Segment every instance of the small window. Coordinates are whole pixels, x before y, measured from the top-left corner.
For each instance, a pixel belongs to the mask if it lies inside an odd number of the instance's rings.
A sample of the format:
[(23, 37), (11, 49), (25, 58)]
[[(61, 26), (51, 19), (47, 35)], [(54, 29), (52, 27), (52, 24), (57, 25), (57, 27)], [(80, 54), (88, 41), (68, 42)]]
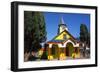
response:
[(66, 34), (64, 34), (63, 37), (64, 40), (68, 39), (67, 38)]

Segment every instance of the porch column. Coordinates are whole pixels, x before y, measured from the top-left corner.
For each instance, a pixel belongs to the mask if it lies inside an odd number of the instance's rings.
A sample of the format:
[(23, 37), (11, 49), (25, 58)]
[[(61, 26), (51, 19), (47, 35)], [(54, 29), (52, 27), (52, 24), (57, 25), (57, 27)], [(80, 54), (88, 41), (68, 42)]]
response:
[[(50, 50), (50, 46), (52, 45), (48, 44), (47, 49), (48, 54), (47, 57), (50, 57), (51, 51)], [(48, 60), (49, 60), (49, 59), (48, 58)]]
[(66, 48), (64, 48), (64, 51), (66, 57)]
[(58, 46), (58, 61), (60, 58), (60, 48)]

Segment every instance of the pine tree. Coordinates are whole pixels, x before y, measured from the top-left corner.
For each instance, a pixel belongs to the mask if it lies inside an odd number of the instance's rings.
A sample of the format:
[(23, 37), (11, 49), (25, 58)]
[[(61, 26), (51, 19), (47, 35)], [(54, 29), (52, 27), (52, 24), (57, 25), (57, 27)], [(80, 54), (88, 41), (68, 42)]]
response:
[(35, 12), (29, 11), (25, 11), (24, 14), (24, 43), (25, 47), (24, 45), (25, 51), (36, 51), (36, 53), (39, 49), (40, 48), (42, 47), (40, 43), (42, 43), (46, 41), (46, 31), (45, 20), (42, 12)]
[(90, 45), (90, 35), (86, 25), (85, 24), (81, 24), (80, 29), (80, 41), (84, 44), (83, 49), (84, 47), (83, 52), (83, 56), (85, 57), (86, 46), (89, 45)]

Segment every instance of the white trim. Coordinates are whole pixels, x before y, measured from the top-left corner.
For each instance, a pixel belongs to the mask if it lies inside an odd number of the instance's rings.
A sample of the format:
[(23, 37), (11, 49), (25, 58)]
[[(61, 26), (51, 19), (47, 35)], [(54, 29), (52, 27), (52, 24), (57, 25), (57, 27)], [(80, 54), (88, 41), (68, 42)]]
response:
[(52, 44), (49, 44), (49, 48), (52, 48)]
[[(79, 47), (79, 43), (76, 42), (76, 44), (73, 43), (73, 40), (72, 42), (70, 39), (68, 40), (63, 44), (59, 43), (57, 43), (59, 48), (60, 47), (65, 48), (67, 44), (68, 43), (72, 43), (73, 46), (74, 47)], [(49, 45), (49, 48), (51, 48), (53, 44), (51, 42)]]
[(64, 44), (65, 48), (68, 43), (72, 43), (73, 47), (74, 46), (76, 45), (72, 42), (74, 41), (69, 40), (71, 39), (67, 40)]

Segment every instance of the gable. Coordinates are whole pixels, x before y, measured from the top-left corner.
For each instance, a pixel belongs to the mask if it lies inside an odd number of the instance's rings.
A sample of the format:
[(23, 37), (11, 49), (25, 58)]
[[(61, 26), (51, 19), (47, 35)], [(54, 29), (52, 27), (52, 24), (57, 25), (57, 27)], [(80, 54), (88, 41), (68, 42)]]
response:
[(72, 37), (68, 32), (64, 31), (58, 35), (53, 39), (56, 40), (66, 40), (70, 38), (72, 38)]

